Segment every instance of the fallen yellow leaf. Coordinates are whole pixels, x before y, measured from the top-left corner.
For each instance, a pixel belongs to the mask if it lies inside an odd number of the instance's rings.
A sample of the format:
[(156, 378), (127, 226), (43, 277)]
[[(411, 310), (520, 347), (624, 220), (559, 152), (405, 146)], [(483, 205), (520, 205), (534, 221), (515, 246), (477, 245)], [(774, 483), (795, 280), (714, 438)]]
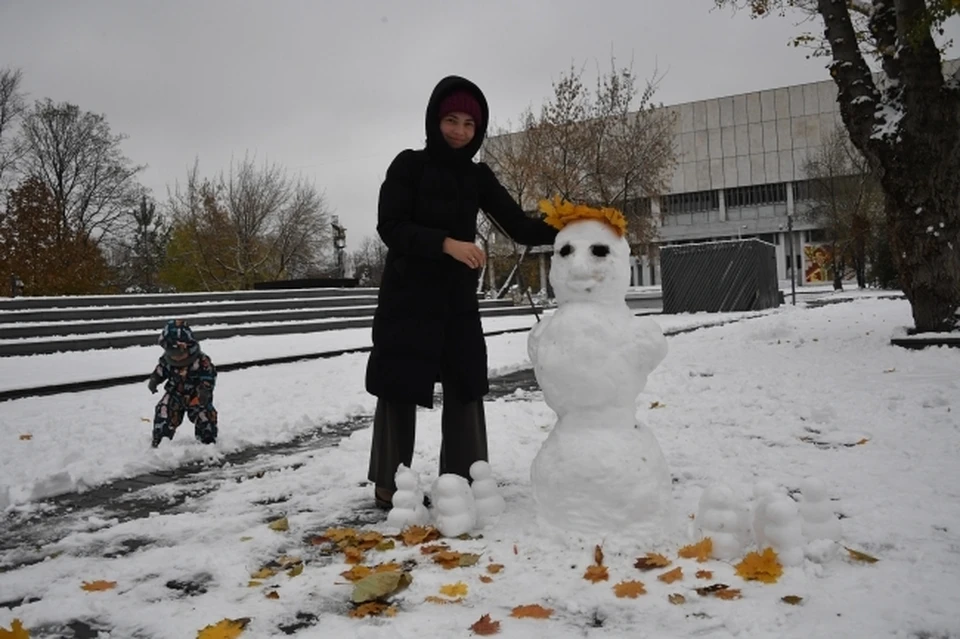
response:
[(464, 583), (459, 581), (453, 584), (442, 585), (439, 590), (440, 593), (449, 597), (463, 597), (467, 595), (468, 591), (468, 586)]
[(114, 589), (117, 584), (117, 582), (101, 580), (90, 582), (83, 582), (81, 588), (86, 591), (90, 592), (103, 591)]
[(704, 570), (700, 570), (696, 572), (696, 578), (703, 579), (712, 579), (714, 574), (710, 571)]
[(465, 600), (463, 598), (449, 599), (444, 598), (430, 595), (425, 598), (425, 602), (443, 605), (444, 604), (458, 604), (463, 602)]
[(779, 563), (777, 553), (770, 547), (764, 549), (761, 553), (755, 552), (749, 552), (740, 563), (735, 566), (736, 574), (747, 580), (756, 580), (765, 583), (775, 583), (783, 573), (783, 566)]
[(639, 581), (622, 581), (614, 586), (614, 592), (617, 598), (636, 598), (640, 595), (647, 594), (643, 583)]
[(665, 573), (661, 574), (657, 577), (659, 580), (669, 584), (682, 579), (683, 578), (682, 569), (679, 565), (675, 568)]
[(244, 629), (250, 623), (250, 618), (240, 618), (236, 619), (224, 619), (215, 624), (209, 625), (202, 629), (198, 632), (197, 639), (235, 639), (240, 636)]
[(607, 568), (605, 566), (591, 565), (587, 569), (583, 576), (584, 579), (595, 583), (601, 581), (606, 581), (609, 577)]
[(494, 582), (493, 578), (490, 577), (486, 575), (481, 575), (480, 574), (479, 579), (482, 583), (488, 584)]
[(264, 567), (249, 576), (253, 579), (259, 579), (257, 580), (267, 579), (275, 575), (276, 571), (269, 567)]
[(395, 606), (385, 604), (381, 602), (371, 601), (359, 605), (352, 609), (348, 615), (352, 618), (362, 618), (370, 616), (380, 616), (391, 617), (395, 616), (397, 611)]
[(637, 559), (634, 565), (638, 570), (647, 571), (668, 566), (673, 562), (661, 554), (653, 553), (648, 553), (644, 556)]
[(22, 441), (27, 441), (32, 440), (33, 437), (32, 434), (21, 434), (18, 438)]
[(410, 526), (402, 531), (400, 535), (401, 541), (408, 546), (417, 545), (441, 538), (440, 532), (435, 528), (431, 526)]
[(850, 557), (858, 561), (873, 564), (871, 563), (876, 563), (880, 560), (872, 556), (857, 550), (844, 546), (845, 550), (849, 553)]
[(487, 636), (497, 634), (500, 628), (500, 621), (492, 621), (489, 614), (485, 614), (476, 622), (470, 626), (470, 630), (475, 634), (481, 636)]
[(491, 574), (497, 574), (501, 572), (504, 567), (502, 564), (492, 563), (486, 567), (487, 572)]
[(676, 593), (668, 595), (668, 600), (671, 604), (676, 605), (680, 605), (686, 602), (685, 598), (682, 594)]
[(314, 538), (321, 543), (328, 542), (338, 543), (342, 541), (355, 538), (358, 534), (355, 528), (329, 528), (321, 536)]
[(280, 598), (278, 592), (274, 590), (266, 593), (265, 596), (267, 599), (271, 599), (276, 600)]
[(252, 588), (262, 586), (263, 582), (259, 580), (251, 580), (249, 581), (248, 582), (248, 587)]
[(742, 598), (741, 592), (739, 589), (725, 588), (717, 591), (713, 593), (713, 596), (719, 599), (726, 600), (734, 600)]
[(553, 613), (553, 609), (545, 608), (536, 603), (531, 605), (523, 605), (515, 607), (512, 610), (510, 616), (516, 618), (532, 618), (545, 619), (550, 617)]
[(604, 558), (604, 554), (601, 546), (596, 544), (594, 554), (594, 563), (599, 566), (603, 565)]
[(792, 595), (788, 595), (781, 598), (782, 602), (792, 605), (799, 605), (803, 601), (803, 597)]
[(303, 573), (304, 566), (301, 562), (300, 564), (295, 565), (286, 571), (287, 575), (290, 577), (294, 577), (298, 576)]
[(700, 563), (707, 561), (712, 553), (712, 539), (709, 537), (705, 537), (700, 542), (682, 547), (678, 552), (678, 556), (682, 558), (695, 559)]
[(22, 622), (17, 618), (12, 620), (10, 631), (0, 627), (0, 639), (30, 639), (29, 632), (22, 626)]
[(364, 556), (364, 551), (356, 546), (349, 546), (344, 548), (345, 562), (349, 564), (357, 564), (362, 563)]
[(283, 517), (272, 522), (267, 526), (272, 530), (279, 532), (289, 531), (289, 525), (287, 517)]

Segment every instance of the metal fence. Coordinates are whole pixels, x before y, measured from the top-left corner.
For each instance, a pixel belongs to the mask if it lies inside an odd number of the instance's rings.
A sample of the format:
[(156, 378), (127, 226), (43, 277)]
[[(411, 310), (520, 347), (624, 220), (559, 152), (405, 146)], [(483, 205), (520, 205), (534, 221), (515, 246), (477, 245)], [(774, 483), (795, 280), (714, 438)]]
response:
[(748, 311), (777, 307), (780, 303), (775, 246), (757, 239), (737, 240), (666, 246), (661, 248), (660, 256), (662, 275), (663, 313)]

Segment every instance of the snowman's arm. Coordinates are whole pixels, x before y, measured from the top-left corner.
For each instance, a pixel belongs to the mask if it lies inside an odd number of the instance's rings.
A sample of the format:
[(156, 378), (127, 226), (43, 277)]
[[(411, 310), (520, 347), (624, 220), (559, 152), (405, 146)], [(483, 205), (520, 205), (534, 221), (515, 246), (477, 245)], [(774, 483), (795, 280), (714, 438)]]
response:
[(552, 316), (543, 316), (538, 322), (531, 331), (528, 336), (528, 355), (532, 365), (536, 368), (538, 357), (539, 346), (542, 335)]
[(632, 332), (634, 343), (640, 347), (644, 355), (644, 367), (650, 372), (661, 363), (667, 354), (668, 348), (666, 339), (660, 326), (653, 320), (647, 317), (635, 317), (633, 321)]

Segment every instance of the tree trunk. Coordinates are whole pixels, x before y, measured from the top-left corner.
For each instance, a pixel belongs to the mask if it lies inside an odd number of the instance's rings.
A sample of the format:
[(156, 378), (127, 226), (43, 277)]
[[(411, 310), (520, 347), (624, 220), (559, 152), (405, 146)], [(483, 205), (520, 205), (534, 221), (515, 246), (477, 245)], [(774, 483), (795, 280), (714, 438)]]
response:
[(845, 3), (834, 0), (817, 0), (833, 59), (831, 73), (837, 85), (841, 116), (854, 144), (864, 155), (878, 175), (887, 204), (887, 225), (894, 260), (900, 275), (901, 287), (911, 304), (916, 332), (950, 331), (958, 327), (957, 309), (960, 305), (960, 89), (944, 80), (940, 54), (924, 18), (927, 7), (923, 0), (874, 0), (868, 26), (881, 55), (883, 70), (890, 81), (881, 93), (859, 49), (856, 31)]
[[(911, 304), (916, 333), (954, 331), (958, 324), (957, 312), (960, 307), (960, 230), (956, 215), (960, 205), (957, 197), (949, 198), (949, 190), (958, 193), (959, 173), (949, 181), (953, 183), (935, 191), (931, 189), (923, 200), (924, 204), (890, 203), (896, 209), (888, 211), (892, 253), (900, 278), (901, 287)], [(892, 187), (916, 192), (922, 188), (921, 176), (906, 174), (885, 177), (887, 181), (901, 183)]]

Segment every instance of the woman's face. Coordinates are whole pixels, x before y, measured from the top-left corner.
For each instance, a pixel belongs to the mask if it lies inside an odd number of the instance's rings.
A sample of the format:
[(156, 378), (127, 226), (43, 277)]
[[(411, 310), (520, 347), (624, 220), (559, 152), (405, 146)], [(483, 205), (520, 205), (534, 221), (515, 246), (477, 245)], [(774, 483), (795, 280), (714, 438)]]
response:
[(476, 126), (473, 118), (468, 114), (461, 112), (452, 112), (441, 119), (440, 128), (443, 137), (449, 146), (455, 149), (459, 149), (464, 147), (472, 141), (475, 135)]

